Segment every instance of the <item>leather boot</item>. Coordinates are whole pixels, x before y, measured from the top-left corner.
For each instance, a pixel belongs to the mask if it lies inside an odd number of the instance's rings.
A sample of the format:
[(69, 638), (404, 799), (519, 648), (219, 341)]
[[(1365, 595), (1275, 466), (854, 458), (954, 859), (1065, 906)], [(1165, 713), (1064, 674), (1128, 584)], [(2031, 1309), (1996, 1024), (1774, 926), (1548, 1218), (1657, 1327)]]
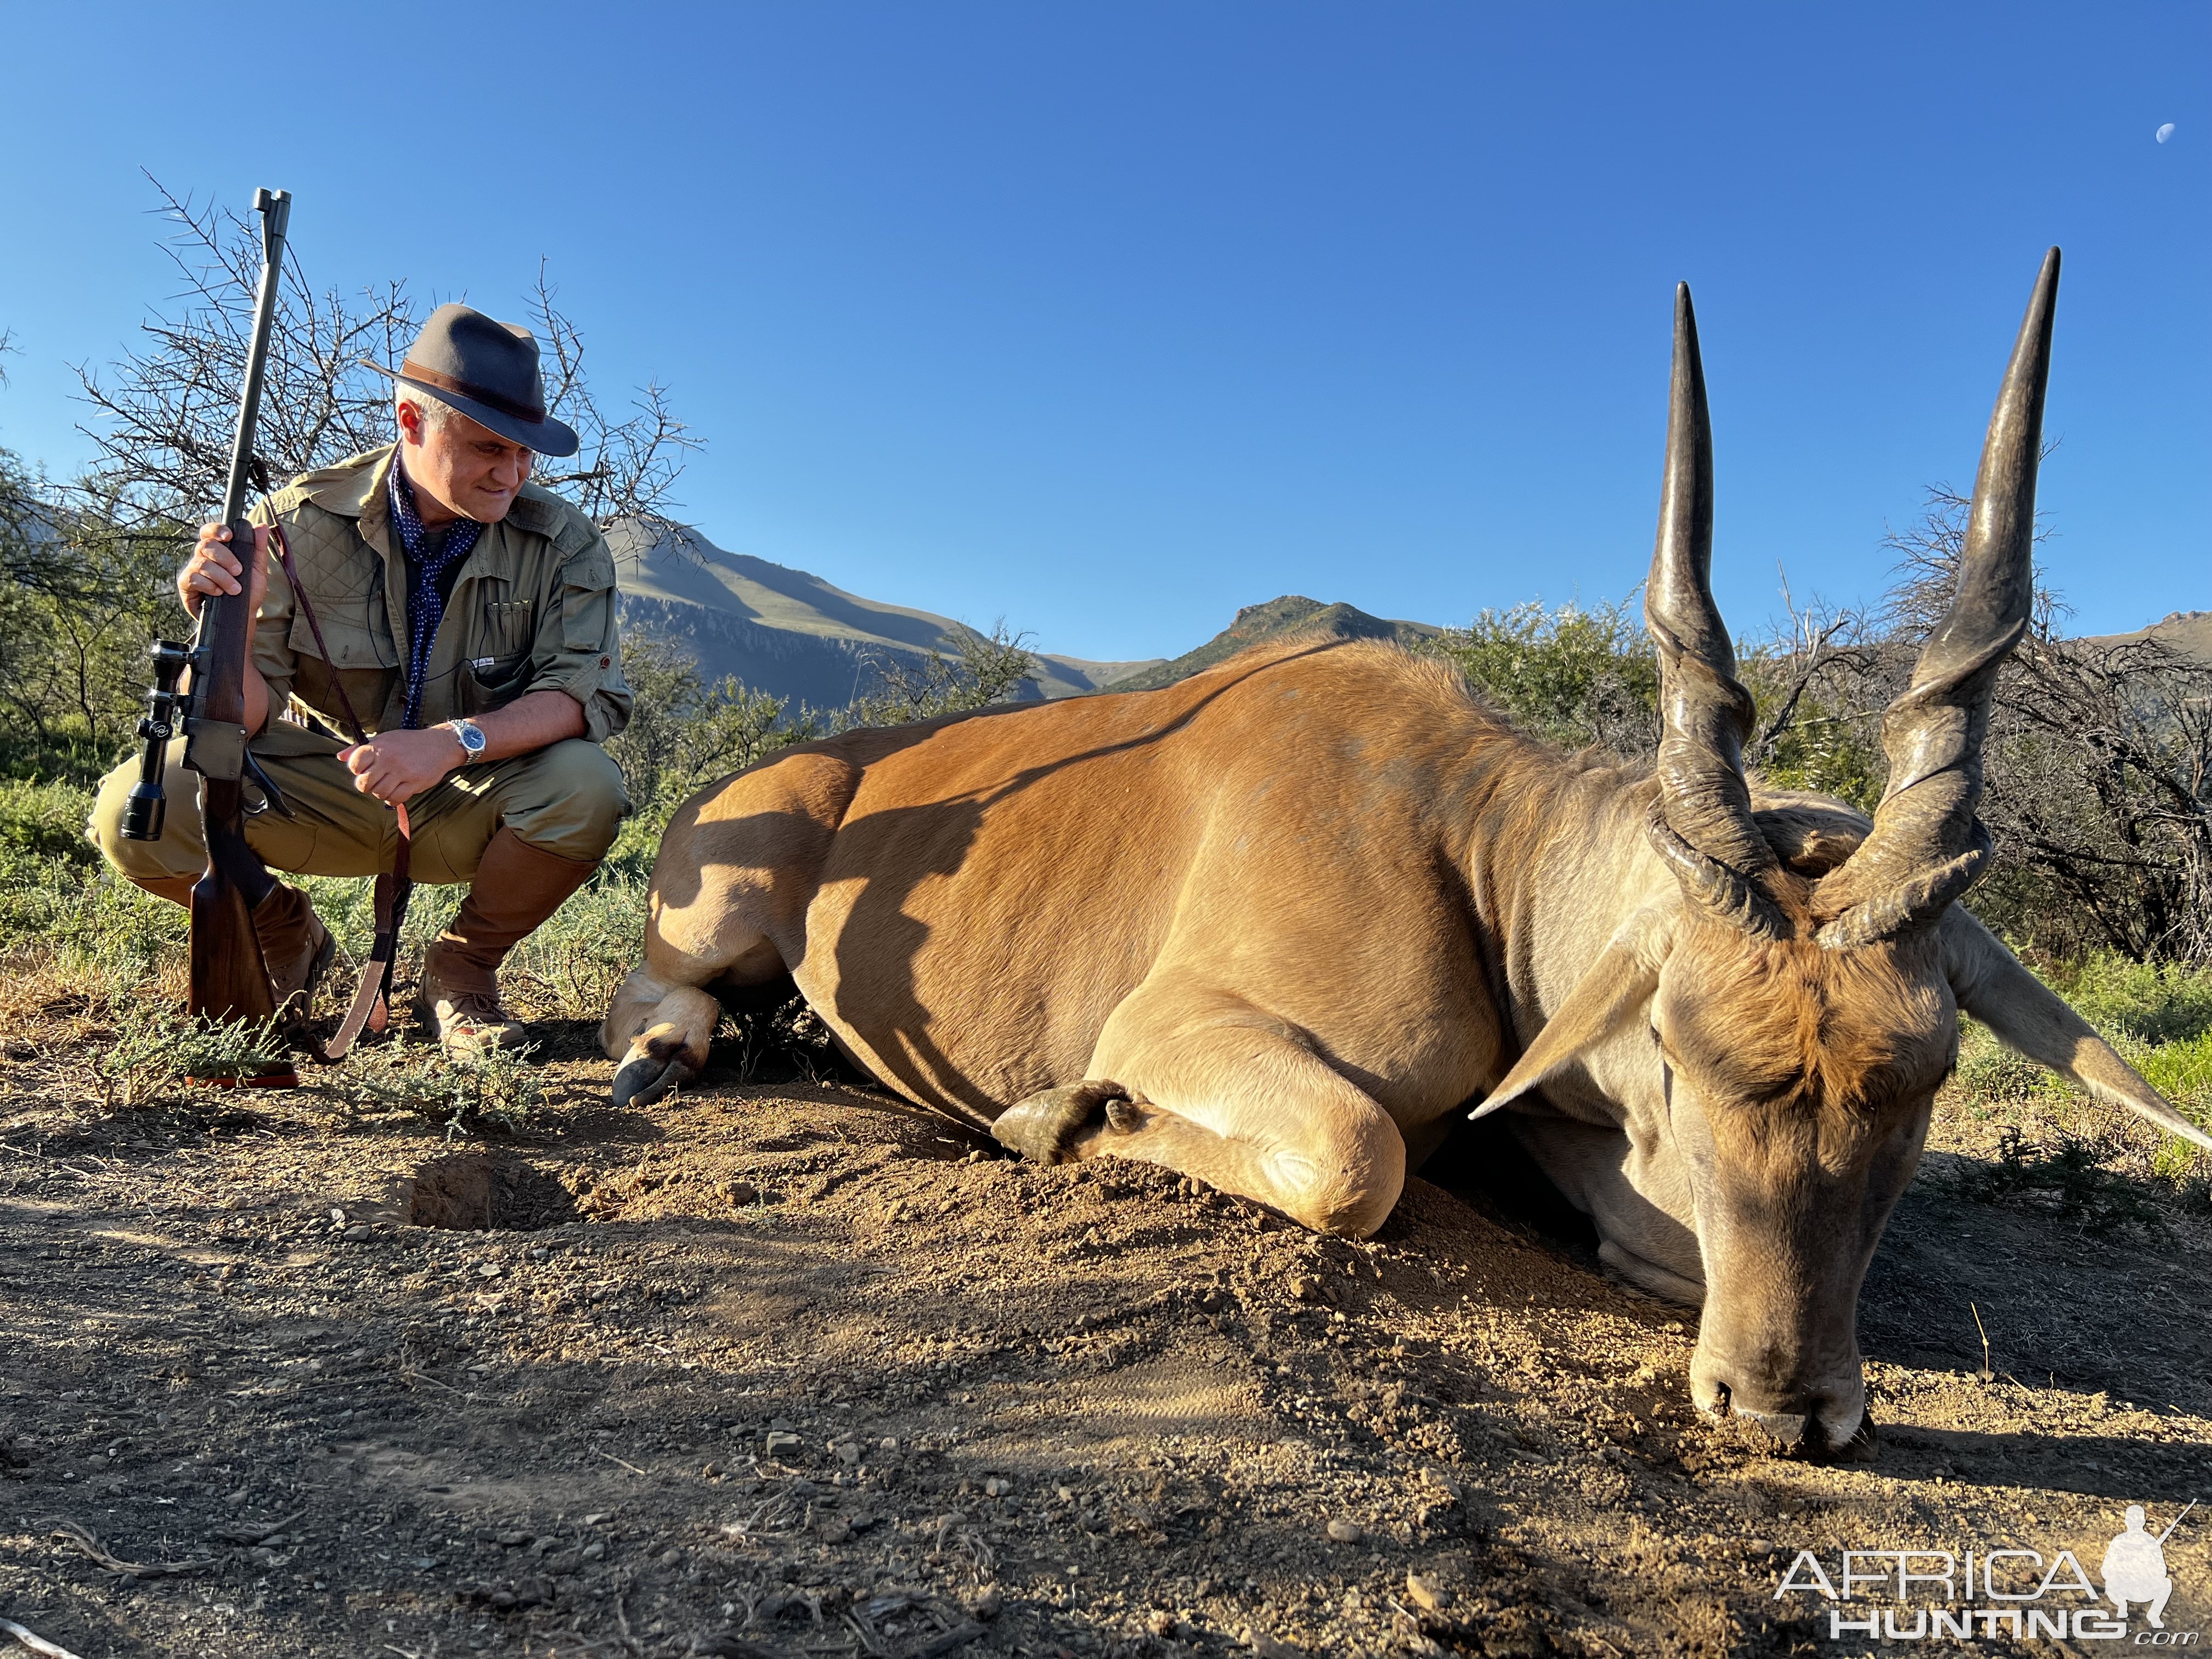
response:
[(598, 863), (571, 860), (532, 847), (502, 826), (489, 842), (480, 861), (469, 894), (453, 921), (428, 950), (422, 973), (417, 1012), (437, 1030), (441, 1048), (452, 1056), (492, 1048), (518, 1048), (525, 1039), (524, 1027), (502, 1009), (498, 999), (497, 967), (509, 950), (550, 916), (598, 868)]
[(289, 1021), (309, 1018), (313, 992), (335, 957), (336, 942), (313, 910), (307, 896), (301, 890), (279, 883), (252, 908), (252, 916), (279, 1016)]

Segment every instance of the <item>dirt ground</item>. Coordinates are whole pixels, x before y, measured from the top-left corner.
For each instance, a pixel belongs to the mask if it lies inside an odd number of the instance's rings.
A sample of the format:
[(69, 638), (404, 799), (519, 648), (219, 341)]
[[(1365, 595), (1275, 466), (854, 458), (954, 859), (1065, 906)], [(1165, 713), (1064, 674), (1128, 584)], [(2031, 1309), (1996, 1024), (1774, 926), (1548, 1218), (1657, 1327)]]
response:
[[(1945, 1194), (1945, 1170), (1972, 1148), (1933, 1155), (1883, 1244), (1861, 1311), (1881, 1444), (1872, 1462), (1826, 1465), (1777, 1459), (1688, 1407), (1694, 1316), (1619, 1287), (1492, 1139), (1452, 1148), (1369, 1246), (1325, 1241), (1145, 1166), (1027, 1167), (876, 1092), (835, 1084), (742, 1085), (725, 1068), (647, 1112), (612, 1112), (586, 1027), (542, 1027), (553, 1107), (542, 1133), (448, 1146), (416, 1119), (347, 1117), (311, 1095), (226, 1096), (109, 1115), (83, 1081), (97, 1020), (52, 1005), (0, 1032), (0, 1613), (85, 1659), (124, 1656), (788, 1655), (1562, 1654), (1842, 1654), (1818, 1596), (1774, 1594), (1798, 1550), (1907, 1548), (2070, 1547), (2093, 1572), (2128, 1503), (2148, 1505), (2154, 1529), (2212, 1485), (2212, 1228), (2185, 1218), (2168, 1238), (2098, 1239)], [(2200, 1508), (2168, 1540), (2172, 1631), (2212, 1627), (2212, 1519)]]

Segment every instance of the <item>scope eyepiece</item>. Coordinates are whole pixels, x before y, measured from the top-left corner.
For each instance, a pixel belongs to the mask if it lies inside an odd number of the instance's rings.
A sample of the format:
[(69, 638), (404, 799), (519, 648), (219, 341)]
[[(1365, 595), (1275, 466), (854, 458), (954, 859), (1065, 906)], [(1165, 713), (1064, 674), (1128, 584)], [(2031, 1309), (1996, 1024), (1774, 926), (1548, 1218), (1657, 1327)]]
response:
[(149, 784), (143, 781), (134, 786), (126, 801), (119, 831), (122, 838), (139, 842), (160, 841), (165, 821), (166, 802), (162, 787), (159, 783)]

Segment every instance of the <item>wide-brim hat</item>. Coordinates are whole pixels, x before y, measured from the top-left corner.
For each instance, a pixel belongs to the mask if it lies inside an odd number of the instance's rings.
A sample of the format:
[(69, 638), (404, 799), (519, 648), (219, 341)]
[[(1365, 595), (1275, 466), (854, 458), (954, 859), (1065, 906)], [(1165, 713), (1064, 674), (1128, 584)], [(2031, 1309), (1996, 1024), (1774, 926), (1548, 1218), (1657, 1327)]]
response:
[(580, 446), (577, 433), (546, 411), (538, 343), (526, 328), (498, 321), (461, 304), (448, 303), (434, 311), (398, 371), (363, 358), (363, 365), (432, 397), (508, 441), (555, 459), (575, 454)]

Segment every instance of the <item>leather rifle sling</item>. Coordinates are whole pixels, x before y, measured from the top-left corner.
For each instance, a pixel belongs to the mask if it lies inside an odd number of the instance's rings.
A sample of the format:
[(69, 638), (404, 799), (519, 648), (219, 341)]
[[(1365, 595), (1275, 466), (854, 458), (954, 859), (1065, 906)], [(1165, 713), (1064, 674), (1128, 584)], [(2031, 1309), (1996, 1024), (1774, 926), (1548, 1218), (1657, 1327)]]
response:
[[(375, 934), (368, 965), (341, 1028), (318, 1057), (331, 1062), (344, 1057), (381, 1002), (388, 1021), (390, 987), (396, 963), (398, 937), (413, 887), (410, 874), (411, 830), (404, 803), (397, 807), (398, 833), (392, 870), (376, 876), (374, 893)], [(271, 543), (295, 598), (325, 664), (330, 665), (329, 683), (335, 693), (348, 734), (356, 744), (367, 742), (367, 733), (338, 676), (311, 600), (301, 583), (283, 527), (272, 513)], [(267, 473), (257, 456), (254, 464), (260, 488), (268, 494)]]

